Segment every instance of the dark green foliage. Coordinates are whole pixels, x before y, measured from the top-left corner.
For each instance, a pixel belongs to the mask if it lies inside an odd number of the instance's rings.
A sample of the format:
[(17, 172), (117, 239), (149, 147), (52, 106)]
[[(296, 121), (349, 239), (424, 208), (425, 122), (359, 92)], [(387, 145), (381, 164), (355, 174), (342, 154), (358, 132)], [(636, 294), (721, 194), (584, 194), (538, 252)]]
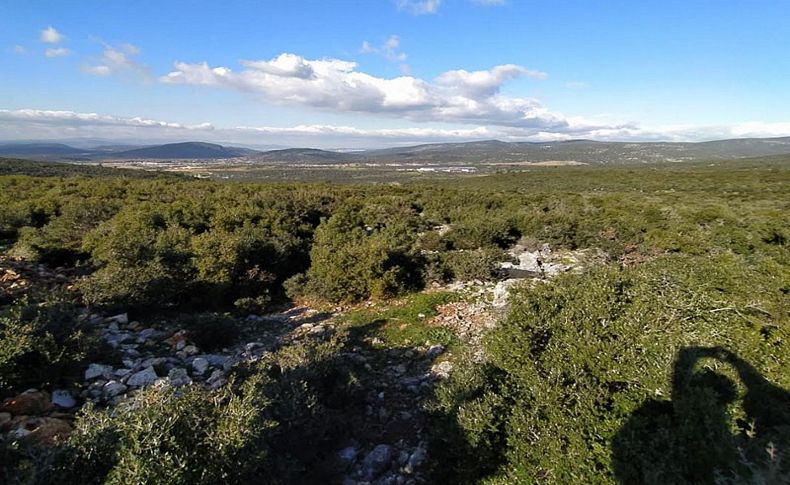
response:
[(337, 212), (318, 227), (311, 252), (311, 267), (307, 273), (308, 281), (307, 285), (308, 293), (334, 301), (358, 301), (372, 296), (378, 298), (395, 296), (420, 285), (419, 268), (419, 257), (415, 250), (416, 235), (407, 218), (381, 221), (372, 226), (366, 225), (359, 211), (352, 209), (344, 209)]
[[(452, 457), (447, 465), (478, 463), (472, 474), (491, 473), (489, 462), (475, 461), (477, 456), (494, 453), (504, 463), (494, 474), (496, 483), (530, 482), (538, 477), (559, 483), (573, 482), (582, 476), (587, 482), (606, 482), (615, 474), (626, 483), (711, 482), (716, 471), (746, 476), (751, 472), (738, 465), (736, 449), (739, 445), (753, 463), (765, 462), (765, 448), (770, 441), (781, 450), (789, 449), (790, 414), (780, 414), (787, 403), (787, 391), (769, 390), (790, 387), (786, 370), (790, 364), (790, 351), (784, 343), (788, 337), (788, 302), (780, 287), (789, 275), (787, 269), (763, 260), (754, 268), (735, 255), (724, 255), (713, 258), (666, 257), (633, 269), (603, 268), (584, 275), (569, 275), (511, 297), (515, 303), (506, 320), (491, 334), (488, 346), (492, 360), (488, 367), (463, 371), (440, 396), (441, 409), (454, 417), (469, 455)], [(770, 400), (770, 412), (754, 410), (754, 395)], [(728, 349), (688, 356), (697, 347)], [(756, 436), (746, 440), (752, 421), (756, 422)], [(778, 419), (772, 424), (765, 417), (772, 414)], [(761, 373), (769, 380), (754, 378)]]
[[(510, 315), (486, 339), (487, 362), (462, 354), (461, 343), (448, 329), (425, 324), (450, 297), (438, 293), (407, 297), (386, 309), (353, 311), (343, 323), (350, 329), (325, 344), (293, 344), (238, 372), (235, 382), (215, 393), (150, 390), (116, 416), (91, 409), (78, 419), (76, 435), (65, 445), (49, 452), (0, 446), (5, 480), (74, 483), (259, 483), (262, 476), (285, 484), (323, 478), (365, 410), (365, 396), (381, 376), (342, 356), (363, 347), (373, 365), (391, 358), (390, 351), (439, 342), (452, 349), (454, 377), (437, 391), (433, 448), (437, 483), (561, 483), (758, 481), (787, 476), (787, 444), (788, 332), (790, 171), (782, 160), (768, 166), (738, 165), (729, 170), (702, 166), (628, 169), (531, 169), (526, 173), (397, 186), (228, 184), (172, 179), (0, 176), (0, 239), (17, 254), (52, 265), (76, 264), (89, 275), (78, 283), (83, 303), (129, 310), (177, 309), (199, 315), (185, 322), (195, 343), (206, 351), (234, 344), (240, 331), (232, 318), (204, 311), (264, 312), (283, 295), (344, 302), (397, 296), (435, 280), (492, 279), (503, 248), (519, 240), (534, 250), (546, 242), (553, 248), (602, 248), (615, 263), (581, 275), (569, 275), (515, 294)], [(101, 348), (87, 335), (70, 302), (32, 296), (26, 302), (0, 298), (7, 305), (0, 321), (0, 375), (4, 392), (50, 386), (74, 373)], [(431, 230), (447, 224), (448, 233)]]
[(499, 274), (499, 270), (500, 262), (510, 259), (503, 251), (496, 248), (481, 248), (481, 249), (451, 252), (446, 254), (444, 258), (445, 265), (453, 279), (464, 281), (475, 280), (491, 281), (495, 279)]
[(85, 409), (77, 421), (75, 432), (52, 460), (53, 464), (39, 480), (45, 483), (168, 483), (179, 484), (202, 483), (247, 483), (255, 477), (264, 475), (270, 462), (267, 456), (266, 437), (274, 423), (267, 419), (264, 412), (270, 401), (262, 392), (266, 384), (265, 375), (252, 375), (235, 393), (228, 387), (212, 394), (195, 386), (180, 392), (170, 388), (148, 390), (113, 412)]
[(201, 349), (207, 351), (219, 350), (225, 347), (232, 345), (240, 335), (240, 328), (234, 319), (226, 315), (214, 314), (201, 314), (189, 318), (189, 321), (185, 322), (185, 327), (188, 331), (190, 339)]
[(72, 378), (80, 373), (82, 365), (86, 358), (100, 350), (97, 340), (81, 321), (76, 306), (62, 295), (50, 295), (43, 301), (32, 301), (25, 299), (0, 311), (0, 387), (4, 395), (32, 387), (61, 384), (64, 378)]

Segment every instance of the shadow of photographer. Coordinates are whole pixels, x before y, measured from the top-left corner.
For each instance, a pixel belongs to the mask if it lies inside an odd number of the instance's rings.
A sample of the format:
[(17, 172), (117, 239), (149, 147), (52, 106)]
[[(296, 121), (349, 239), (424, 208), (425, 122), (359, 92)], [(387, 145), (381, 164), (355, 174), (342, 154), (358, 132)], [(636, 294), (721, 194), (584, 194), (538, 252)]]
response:
[[(675, 360), (671, 400), (650, 400), (637, 409), (617, 433), (611, 448), (616, 479), (622, 484), (653, 483), (721, 483), (749, 481), (756, 483), (788, 483), (790, 460), (787, 449), (790, 444), (790, 393), (766, 380), (753, 366), (732, 352), (720, 347), (689, 347), (681, 350)], [(737, 384), (720, 369), (720, 363), (730, 366), (745, 392), (740, 393)], [(713, 365), (699, 365), (703, 360)], [(733, 412), (739, 404), (741, 412)]]

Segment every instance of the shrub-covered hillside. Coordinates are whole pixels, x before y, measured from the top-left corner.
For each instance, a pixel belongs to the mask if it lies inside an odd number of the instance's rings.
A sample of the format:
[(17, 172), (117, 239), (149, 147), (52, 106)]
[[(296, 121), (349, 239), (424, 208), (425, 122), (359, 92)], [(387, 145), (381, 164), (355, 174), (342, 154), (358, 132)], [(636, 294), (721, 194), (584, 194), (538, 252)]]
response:
[[(0, 481), (19, 483), (780, 483), (790, 475), (790, 164), (782, 160), (717, 167), (696, 166), (626, 169), (567, 167), (403, 185), (225, 184), (174, 177), (133, 178), (116, 172), (18, 174), (0, 175), (0, 399)], [(537, 266), (507, 275), (501, 267), (522, 268), (530, 256)], [(507, 290), (507, 307), (491, 304), (498, 292)]]

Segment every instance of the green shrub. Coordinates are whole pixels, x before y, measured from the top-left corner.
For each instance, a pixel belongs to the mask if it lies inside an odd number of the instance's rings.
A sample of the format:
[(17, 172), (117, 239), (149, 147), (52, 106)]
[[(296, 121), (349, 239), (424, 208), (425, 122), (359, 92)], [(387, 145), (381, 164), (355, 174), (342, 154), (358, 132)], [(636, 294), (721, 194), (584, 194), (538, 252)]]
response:
[(505, 252), (497, 248), (480, 248), (480, 249), (451, 252), (444, 255), (445, 264), (447, 269), (454, 279), (463, 281), (476, 280), (490, 281), (496, 279), (499, 273), (500, 262), (510, 259)]
[(77, 307), (62, 295), (49, 295), (47, 299), (41, 302), (33, 302), (25, 299), (12, 306), (5, 308), (0, 314), (0, 386), (5, 394), (31, 387), (50, 386), (60, 384), (67, 378), (73, 378), (80, 373), (83, 364), (87, 357), (101, 350), (96, 338), (88, 331), (80, 320)]
[(231, 345), (237, 340), (240, 334), (240, 329), (236, 321), (230, 316), (218, 314), (201, 314), (194, 317), (190, 317), (186, 324), (190, 339), (201, 349), (205, 351), (211, 351), (218, 350)]
[[(546, 481), (566, 483), (583, 479), (588, 482), (610, 482), (615, 476), (627, 483), (662, 482), (710, 482), (716, 471), (749, 474), (737, 464), (736, 444), (755, 462), (761, 462), (768, 442), (787, 450), (790, 414), (779, 411), (790, 399), (780, 387), (789, 388), (790, 348), (783, 344), (788, 337), (787, 303), (782, 288), (789, 271), (766, 260), (754, 268), (736, 256), (722, 255), (716, 258), (663, 258), (646, 265), (624, 271), (607, 266), (583, 275), (568, 275), (511, 296), (512, 307), (506, 320), (492, 333), (487, 344), (491, 360), (488, 369), (461, 371), (439, 396), (440, 409), (449, 415), (450, 431), (460, 441), (439, 445), (469, 452), (451, 457), (441, 468), (465, 467), (472, 476), (490, 474), (494, 483)], [(475, 458), (477, 454), (492, 455), (503, 464), (494, 471)], [(738, 366), (752, 366), (769, 379), (746, 378)], [(757, 440), (743, 441), (752, 420), (757, 422)], [(767, 402), (762, 410), (755, 407), (755, 395)], [(695, 360), (684, 357), (684, 352), (698, 356)], [(773, 414), (777, 422), (765, 422)]]
[(414, 248), (416, 235), (405, 225), (396, 221), (387, 226), (376, 228), (366, 226), (358, 211), (351, 209), (342, 209), (317, 227), (311, 254), (311, 266), (307, 273), (308, 281), (307, 293), (332, 301), (357, 301), (370, 297), (392, 297), (420, 285), (420, 259)]
[(46, 478), (61, 483), (163, 483), (180, 484), (203, 483), (246, 483), (265, 474), (270, 462), (266, 447), (266, 436), (273, 424), (265, 416), (264, 412), (270, 401), (260, 392), (265, 386), (264, 376), (256, 373), (236, 393), (227, 387), (211, 393), (196, 386), (177, 391), (171, 388), (148, 389), (113, 411), (83, 410), (76, 423), (76, 429), (60, 453)]
[(17, 244), (18, 250), (33, 256), (27, 258), (41, 261), (54, 266), (74, 264), (81, 260), (87, 260), (88, 254), (82, 250), (83, 237), (94, 228), (103, 221), (109, 219), (117, 210), (117, 204), (97, 198), (85, 200), (69, 201), (59, 208), (58, 214), (45, 225), (39, 228), (33, 227), (26, 227), (21, 230)]

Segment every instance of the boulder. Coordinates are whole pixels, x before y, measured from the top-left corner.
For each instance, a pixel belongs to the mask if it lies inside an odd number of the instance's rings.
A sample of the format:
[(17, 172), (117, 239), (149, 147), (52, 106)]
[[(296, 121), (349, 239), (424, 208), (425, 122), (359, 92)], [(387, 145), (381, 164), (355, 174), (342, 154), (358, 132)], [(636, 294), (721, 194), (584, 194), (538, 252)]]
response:
[(507, 306), (511, 289), (520, 281), (517, 279), (506, 279), (508, 280), (501, 281), (497, 283), (494, 289), (493, 294), (494, 299), (492, 304), (494, 307), (501, 308)]
[(197, 357), (192, 362), (192, 367), (196, 375), (203, 375), (207, 370), (209, 366), (209, 361), (202, 357)]
[(354, 446), (350, 446), (341, 450), (338, 454), (339, 459), (348, 465), (354, 462), (360, 451)]
[(126, 313), (122, 313), (124, 314), (120, 314), (110, 317), (109, 317), (104, 320), (108, 323), (116, 323), (119, 325), (126, 325), (129, 323), (128, 314)]
[(51, 408), (50, 396), (47, 392), (34, 389), (30, 389), (14, 397), (5, 399), (0, 406), (0, 412), (7, 412), (13, 415), (34, 415), (43, 414)]
[(98, 364), (92, 363), (85, 372), (84, 376), (85, 380), (92, 380), (101, 377), (109, 378), (112, 376), (113, 370), (112, 366)]
[(72, 425), (67, 421), (61, 419), (49, 417), (28, 418), (15, 429), (15, 436), (23, 438), (25, 442), (42, 446), (53, 446), (64, 441), (72, 431)]
[(145, 387), (151, 385), (156, 381), (158, 377), (153, 367), (150, 366), (130, 376), (126, 383), (129, 387)]
[(168, 382), (171, 386), (175, 387), (179, 387), (191, 384), (192, 380), (187, 373), (186, 369), (177, 367), (170, 370), (168, 374)]
[(431, 367), (431, 374), (436, 378), (441, 379), (445, 379), (449, 377), (453, 369), (453, 364), (449, 361), (443, 361)]
[(427, 351), (426, 353), (429, 358), (434, 359), (446, 351), (445, 346), (441, 344), (435, 344), (437, 345), (432, 345)]
[(362, 478), (369, 481), (374, 479), (383, 473), (390, 466), (393, 455), (393, 448), (389, 445), (381, 444), (377, 446), (369, 453), (365, 457), (362, 464)]
[(124, 393), (127, 391), (128, 387), (122, 383), (118, 381), (113, 380), (108, 382), (103, 386), (102, 391), (107, 398), (112, 398)]

